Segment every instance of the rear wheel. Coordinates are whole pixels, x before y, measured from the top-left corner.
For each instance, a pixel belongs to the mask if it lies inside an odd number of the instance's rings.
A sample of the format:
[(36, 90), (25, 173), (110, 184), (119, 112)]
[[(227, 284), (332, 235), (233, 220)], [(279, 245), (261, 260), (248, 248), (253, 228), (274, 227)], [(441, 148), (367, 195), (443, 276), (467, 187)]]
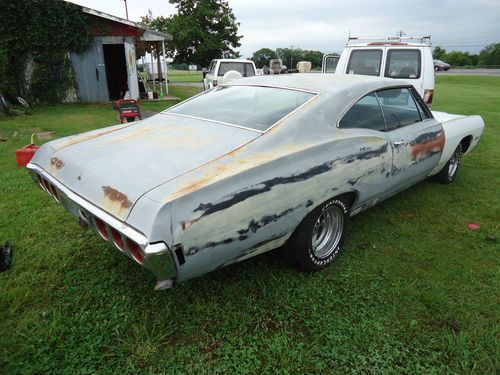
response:
[(435, 177), (436, 180), (442, 183), (448, 184), (454, 181), (458, 172), (461, 163), (462, 153), (462, 147), (460, 143), (455, 150), (452, 156), (448, 161), (443, 168)]
[(349, 205), (346, 199), (339, 198), (335, 198), (326, 202), (312, 211), (303, 221), (299, 226), (292, 237), (290, 242), (289, 255), (291, 261), (296, 265), (298, 269), (305, 271), (313, 271), (323, 269), (334, 260), (344, 244), (347, 232), (349, 219)]

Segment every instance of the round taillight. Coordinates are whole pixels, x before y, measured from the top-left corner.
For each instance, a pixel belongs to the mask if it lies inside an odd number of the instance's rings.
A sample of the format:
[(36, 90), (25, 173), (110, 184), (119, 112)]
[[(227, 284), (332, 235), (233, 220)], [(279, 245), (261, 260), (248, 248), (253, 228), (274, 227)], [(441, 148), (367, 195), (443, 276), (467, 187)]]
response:
[(48, 181), (44, 178), (42, 178), (42, 184), (46, 191), (50, 194), (51, 194), (50, 191), (49, 185)]
[(115, 246), (118, 247), (119, 250), (124, 251), (124, 243), (120, 233), (115, 229), (111, 227), (110, 226), (111, 233)]
[(129, 239), (127, 239), (127, 243), (130, 253), (135, 260), (140, 264), (144, 263), (143, 262), (143, 255), (138, 244), (133, 241)]
[(103, 221), (96, 217), (94, 217), (94, 221), (96, 226), (99, 233), (103, 239), (107, 240), (109, 239), (109, 235), (106, 229), (106, 227)]
[(55, 187), (51, 184), (49, 184), (49, 188), (52, 195), (58, 202), (59, 200), (59, 198), (58, 193)]

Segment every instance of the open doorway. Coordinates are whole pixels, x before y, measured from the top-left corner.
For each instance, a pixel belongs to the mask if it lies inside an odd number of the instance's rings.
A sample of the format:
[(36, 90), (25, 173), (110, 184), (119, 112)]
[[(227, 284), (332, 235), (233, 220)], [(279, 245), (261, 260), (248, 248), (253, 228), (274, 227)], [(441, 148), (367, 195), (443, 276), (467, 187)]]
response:
[(110, 100), (115, 100), (122, 99), (128, 89), (128, 80), (125, 56), (125, 49), (123, 44), (104, 44), (103, 47), (107, 82)]

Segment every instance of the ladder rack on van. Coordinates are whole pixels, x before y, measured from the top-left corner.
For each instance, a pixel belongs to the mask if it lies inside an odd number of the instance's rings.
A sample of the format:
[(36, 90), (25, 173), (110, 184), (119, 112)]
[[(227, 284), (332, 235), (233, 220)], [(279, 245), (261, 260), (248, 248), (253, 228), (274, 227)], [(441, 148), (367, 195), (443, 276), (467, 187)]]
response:
[(431, 36), (408, 37), (404, 36), (386, 37), (355, 37), (349, 35), (346, 46), (357, 44), (361, 44), (366, 42), (368, 44), (380, 44), (403, 43), (417, 43), (429, 46), (431, 46)]

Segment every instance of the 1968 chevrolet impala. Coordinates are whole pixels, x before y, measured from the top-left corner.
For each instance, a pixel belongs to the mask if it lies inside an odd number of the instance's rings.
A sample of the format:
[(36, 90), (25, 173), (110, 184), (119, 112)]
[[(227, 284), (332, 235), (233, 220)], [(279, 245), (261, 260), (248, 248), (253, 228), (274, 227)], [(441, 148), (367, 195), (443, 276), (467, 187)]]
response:
[(235, 81), (201, 94), (143, 121), (115, 126), (53, 141), (42, 146), (27, 167), (37, 184), (78, 218), (82, 226), (91, 228), (111, 245), (154, 273), (158, 281), (156, 287), (161, 289), (286, 244), (286, 253), (299, 269), (309, 271), (323, 268), (334, 260), (345, 241), (349, 218), (388, 197), (430, 176), (448, 184), (455, 179), (463, 155), (469, 153), (479, 141), (484, 125), (481, 117), (431, 112), (411, 85), (388, 79), (348, 75), (299, 74), (275, 76), (258, 76)]

